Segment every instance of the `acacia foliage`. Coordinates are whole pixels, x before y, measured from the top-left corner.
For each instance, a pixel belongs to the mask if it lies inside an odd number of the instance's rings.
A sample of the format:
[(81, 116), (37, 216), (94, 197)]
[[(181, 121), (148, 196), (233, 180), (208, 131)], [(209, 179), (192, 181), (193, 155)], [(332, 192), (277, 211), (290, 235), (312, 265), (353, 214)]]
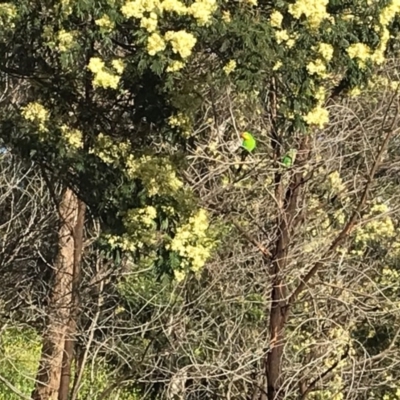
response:
[[(123, 251), (130, 260), (127, 280), (107, 286), (108, 292), (88, 298), (88, 316), (99, 306), (99, 329), (83, 318), (81, 330), (82, 348), (94, 349), (121, 373), (122, 382), (131, 382), (148, 395), (166, 395), (181, 381), (193, 398), (207, 392), (217, 396), (247, 397), (258, 386), (265, 387), (261, 372), (264, 358), (272, 346), (268, 331), (271, 287), (277, 287), (275, 276), (269, 275), (274, 244), (279, 240), (284, 196), (293, 196), (293, 181), (298, 178), (301, 187), (284, 268), (276, 272), (290, 292), (301, 285), (305, 274), (318, 262), (319, 268), (292, 309), (282, 361), (282, 379), (277, 391), (288, 398), (302, 390), (302, 396), (360, 398), (367, 389), (386, 396), (396, 395), (388, 380), (365, 383), (367, 360), (396, 378), (396, 363), (384, 357), (364, 357), (371, 342), (365, 337), (366, 327), (383, 325), (388, 315), (374, 309), (350, 313), (347, 309), (365, 301), (363, 290), (349, 296), (347, 292), (357, 284), (372, 291), (374, 300), (394, 319), (396, 252), (386, 252), (387, 247), (396, 249), (396, 175), (379, 175), (363, 205), (359, 202), (386, 133), (397, 128), (395, 101), (390, 103), (398, 78), (389, 73), (390, 84), (372, 90), (378, 66), (396, 53), (399, 1), (298, 1), (226, 3), (207, 1), (190, 2), (126, 1), (65, 1), (53, 3), (9, 2), (1, 6), (1, 65), (3, 89), (0, 134), (9, 149), (40, 166), (51, 177), (49, 182), (71, 186), (102, 224), (97, 247)], [(238, 131), (253, 129), (259, 142), (257, 153), (245, 163), (244, 175), (236, 176)], [(318, 260), (356, 210), (358, 218), (366, 219), (329, 259)], [(298, 162), (288, 171), (278, 162), (290, 149), (298, 150)], [(395, 137), (384, 155), (389, 173), (398, 154)], [(158, 282), (148, 268), (174, 275), (175, 282)], [(386, 345), (394, 337), (390, 328), (378, 336)], [(396, 361), (397, 346), (383, 346), (391, 356)], [(98, 349), (88, 339), (94, 331)], [(343, 95), (364, 95), (348, 101)], [(96, 304), (105, 296), (104, 309)], [(125, 325), (132, 326), (128, 336)]]

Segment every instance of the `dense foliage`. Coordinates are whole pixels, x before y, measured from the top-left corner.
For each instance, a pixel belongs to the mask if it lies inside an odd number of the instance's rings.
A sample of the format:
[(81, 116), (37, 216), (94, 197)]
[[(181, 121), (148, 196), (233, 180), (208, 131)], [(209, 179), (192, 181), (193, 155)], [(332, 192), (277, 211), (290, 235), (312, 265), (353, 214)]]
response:
[[(36, 400), (119, 399), (315, 399), (399, 399), (400, 321), (399, 305), (399, 223), (398, 55), (400, 0), (352, 0), (240, 1), (194, 0), (91, 0), (40, 2), (21, 0), (0, 3), (0, 214), (0, 355), (0, 399), (32, 398)], [(241, 157), (240, 132), (251, 131), (257, 140), (257, 148), (245, 158)]]

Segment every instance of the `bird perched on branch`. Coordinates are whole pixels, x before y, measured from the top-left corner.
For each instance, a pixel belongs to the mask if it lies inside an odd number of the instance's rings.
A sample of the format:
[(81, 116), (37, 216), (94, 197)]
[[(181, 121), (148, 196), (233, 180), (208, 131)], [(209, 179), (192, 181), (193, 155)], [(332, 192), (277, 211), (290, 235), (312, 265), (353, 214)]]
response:
[(286, 168), (290, 168), (293, 164), (294, 163), (297, 151), (294, 149), (290, 149), (288, 153), (282, 158), (282, 163)]
[[(255, 138), (254, 137), (250, 132), (246, 131), (241, 133), (242, 142), (241, 145), (242, 149), (241, 162), (243, 162), (249, 154), (253, 152), (256, 147), (257, 143)], [(237, 171), (239, 174), (242, 169), (243, 165), (240, 165)]]

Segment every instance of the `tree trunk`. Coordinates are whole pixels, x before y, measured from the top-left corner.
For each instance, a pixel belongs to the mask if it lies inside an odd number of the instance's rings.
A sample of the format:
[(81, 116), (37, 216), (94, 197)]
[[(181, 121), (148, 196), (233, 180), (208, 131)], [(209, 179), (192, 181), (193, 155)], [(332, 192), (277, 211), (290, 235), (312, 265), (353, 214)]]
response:
[(68, 396), (71, 377), (71, 365), (74, 357), (75, 339), (80, 302), (79, 295), (79, 287), (81, 275), (81, 263), (83, 248), (83, 236), (85, 217), (86, 206), (84, 202), (78, 199), (78, 215), (76, 224), (74, 230), (74, 264), (72, 284), (72, 293), (69, 322), (65, 339), (64, 356), (63, 356), (61, 377), (58, 400), (68, 400)]
[(74, 267), (74, 232), (78, 217), (78, 200), (75, 194), (67, 187), (64, 191), (59, 207), (60, 225), (58, 236), (58, 251), (54, 265), (54, 278), (47, 318), (48, 318), (47, 326), (43, 335), (42, 348), (42, 352), (34, 390), (32, 394), (33, 400), (57, 400), (61, 377), (61, 373), (66, 334), (68, 329), (71, 305)]
[[(285, 341), (285, 328), (289, 313), (290, 304), (288, 300), (286, 283), (284, 277), (285, 271), (288, 264), (288, 252), (294, 229), (302, 222), (302, 216), (298, 209), (298, 204), (301, 200), (302, 190), (305, 180), (303, 176), (302, 169), (298, 168), (292, 175), (289, 186), (284, 193), (280, 173), (276, 178), (277, 185), (276, 190), (276, 197), (279, 203), (280, 213), (278, 222), (277, 239), (274, 254), (272, 258), (272, 281), (271, 304), (269, 319), (270, 347), (266, 357), (265, 368), (265, 373), (267, 381), (267, 396), (263, 395), (269, 400), (277, 400), (284, 399), (285, 395), (281, 390), (281, 386), (282, 358)], [(306, 136), (302, 142), (300, 147), (295, 166), (301, 167), (306, 161), (309, 155), (309, 140)]]
[(286, 301), (287, 293), (285, 283), (279, 274), (284, 268), (287, 261), (288, 233), (288, 228), (283, 221), (281, 228), (281, 235), (278, 241), (277, 245), (273, 271), (273, 284), (271, 296), (271, 304), (269, 330), (270, 332), (270, 349), (266, 361), (267, 393), (268, 400), (275, 400), (283, 397), (276, 394), (280, 387), (281, 367), (284, 342), (285, 337), (284, 332), (285, 324), (287, 316)]

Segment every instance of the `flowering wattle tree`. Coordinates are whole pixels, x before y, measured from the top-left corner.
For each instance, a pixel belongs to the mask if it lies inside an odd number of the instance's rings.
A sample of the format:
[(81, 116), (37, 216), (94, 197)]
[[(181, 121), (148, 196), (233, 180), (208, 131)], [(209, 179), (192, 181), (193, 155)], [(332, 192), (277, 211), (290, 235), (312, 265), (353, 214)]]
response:
[[(388, 111), (382, 117), (381, 132), (372, 143), (371, 132), (361, 127), (369, 144), (361, 149), (341, 131), (353, 130), (348, 113), (343, 121), (338, 120), (339, 110), (349, 96), (355, 101), (381, 84), (394, 97), (398, 82), (378, 83), (385, 63), (397, 54), (400, 2), (363, 0), (285, 1), (268, 2), (252, 0), (233, 2), (210, 0), (63, 1), (48, 4), (19, 1), (0, 4), (0, 67), (3, 90), (0, 129), (3, 145), (23, 158), (32, 160), (48, 179), (50, 188), (56, 182), (64, 187), (58, 208), (61, 216), (58, 252), (53, 264), (53, 285), (48, 323), (44, 329), (42, 356), (33, 399), (68, 399), (76, 332), (82, 306), (79, 299), (80, 267), (84, 246), (85, 225), (89, 216), (101, 224), (98, 248), (133, 258), (135, 267), (151, 268), (184, 284), (194, 275), (199, 279), (218, 247), (218, 238), (225, 241), (229, 230), (236, 229), (261, 252), (269, 300), (263, 292), (267, 349), (262, 355), (262, 378), (251, 378), (254, 396), (271, 400), (293, 395), (292, 378), (304, 399), (340, 364), (329, 358), (327, 370), (310, 370), (310, 377), (288, 377), (285, 352), (288, 348), (294, 363), (304, 361), (300, 344), (287, 339), (300, 324), (296, 312), (302, 313), (310, 300), (298, 302), (317, 278), (320, 271), (344, 253), (360, 258), (378, 236), (386, 240), (394, 237), (395, 223), (384, 216), (389, 210), (380, 200), (372, 204), (373, 181), (397, 127), (392, 103), (384, 105)], [(256, 130), (259, 151), (247, 163), (248, 176), (234, 176), (238, 135), (242, 129)], [(254, 221), (254, 212), (263, 223), (256, 237), (271, 231), (265, 246), (246, 231)], [(359, 181), (351, 188), (341, 175), (357, 177), (361, 169), (357, 156), (364, 160), (366, 181)], [(333, 337), (348, 338), (354, 331), (347, 327), (329, 333)], [(294, 164), (283, 170), (282, 157), (296, 153)], [(298, 335), (312, 341), (313, 324)], [(275, 207), (260, 207), (260, 200), (270, 196)], [(333, 388), (320, 386), (321, 395), (331, 396)], [(322, 256), (307, 261), (303, 255), (312, 252)], [(335, 374), (336, 388), (347, 378)], [(340, 357), (351, 353), (342, 342)], [(239, 205), (225, 202), (225, 198), (240, 199)], [(320, 356), (316, 349), (311, 358), (310, 365)], [(239, 385), (244, 399), (250, 391)], [(256, 171), (263, 180), (254, 181)], [(388, 267), (386, 277), (395, 276)], [(315, 219), (305, 217), (306, 209)]]

